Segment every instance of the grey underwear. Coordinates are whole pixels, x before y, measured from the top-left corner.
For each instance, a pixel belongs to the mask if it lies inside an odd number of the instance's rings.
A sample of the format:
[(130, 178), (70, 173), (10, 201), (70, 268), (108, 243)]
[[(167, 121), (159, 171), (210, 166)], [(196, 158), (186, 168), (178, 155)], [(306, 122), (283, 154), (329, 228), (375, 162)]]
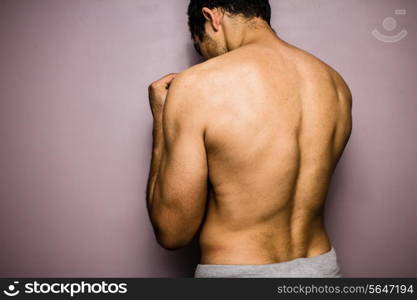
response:
[(308, 277), (313, 278), (321, 278), (342, 277), (337, 259), (336, 252), (333, 246), (328, 252), (312, 257), (301, 257), (288, 261), (276, 263), (256, 265), (240, 265), (202, 264), (198, 264), (195, 270), (194, 278), (225, 278), (229, 277), (252, 278), (280, 278), (278, 277), (287, 278), (295, 277), (298, 278)]

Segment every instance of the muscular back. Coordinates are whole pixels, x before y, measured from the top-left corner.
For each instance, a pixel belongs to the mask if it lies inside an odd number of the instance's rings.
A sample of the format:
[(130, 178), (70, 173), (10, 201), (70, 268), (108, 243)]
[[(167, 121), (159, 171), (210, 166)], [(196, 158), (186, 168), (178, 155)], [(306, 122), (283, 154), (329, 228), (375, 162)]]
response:
[(210, 104), (209, 119), (205, 134), (205, 141), (210, 181), (207, 211), (200, 235), (201, 264), (260, 264), (280, 262), (299, 257), (312, 257), (328, 251), (331, 245), (323, 223), (323, 211), (331, 176), (349, 138), (351, 130), (351, 96), (348, 88), (341, 77), (331, 68), (308, 53), (280, 41), (274, 44), (262, 45), (249, 45), (207, 61), (197, 67), (206, 92), (205, 97)]

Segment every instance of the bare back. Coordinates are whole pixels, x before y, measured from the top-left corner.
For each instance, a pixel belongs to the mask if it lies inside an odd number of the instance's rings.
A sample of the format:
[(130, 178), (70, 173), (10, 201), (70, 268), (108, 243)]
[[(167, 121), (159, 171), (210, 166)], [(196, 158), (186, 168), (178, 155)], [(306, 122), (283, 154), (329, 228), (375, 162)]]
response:
[(348, 88), (341, 77), (331, 68), (311, 55), (285, 43), (278, 42), (271, 45), (249, 45), (210, 60), (200, 66), (206, 76), (202, 80), (207, 86), (211, 110), (209, 123), (205, 133), (205, 142), (209, 169), (210, 191), (206, 215), (200, 235), (201, 264), (263, 264), (287, 261), (299, 257), (312, 257), (328, 251), (331, 245), (323, 223), (323, 211), (331, 176), (349, 138), (351, 130), (351, 96)]

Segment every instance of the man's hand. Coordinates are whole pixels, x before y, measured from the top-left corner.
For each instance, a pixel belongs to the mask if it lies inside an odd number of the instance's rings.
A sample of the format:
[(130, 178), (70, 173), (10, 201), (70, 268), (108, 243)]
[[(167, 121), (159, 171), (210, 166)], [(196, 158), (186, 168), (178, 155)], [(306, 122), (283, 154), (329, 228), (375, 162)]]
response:
[(148, 89), (149, 95), (149, 100), (152, 112), (154, 119), (162, 116), (164, 106), (168, 92), (169, 86), (174, 78), (176, 77), (177, 73), (171, 73), (154, 82), (150, 85)]

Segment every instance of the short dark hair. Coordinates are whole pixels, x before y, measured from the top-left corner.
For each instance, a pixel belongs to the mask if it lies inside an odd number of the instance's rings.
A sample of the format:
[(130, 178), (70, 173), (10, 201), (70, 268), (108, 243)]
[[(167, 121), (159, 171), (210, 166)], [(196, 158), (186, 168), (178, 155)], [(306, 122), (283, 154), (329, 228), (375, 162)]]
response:
[(242, 15), (247, 18), (259, 17), (264, 20), (270, 25), (271, 15), (271, 8), (268, 0), (191, 0), (188, 9), (188, 25), (193, 39), (196, 35), (201, 40), (203, 40), (205, 35), (205, 27), (204, 27), (206, 20), (202, 13), (202, 8), (206, 7), (210, 9), (216, 8), (220, 8), (229, 13), (238, 15)]

